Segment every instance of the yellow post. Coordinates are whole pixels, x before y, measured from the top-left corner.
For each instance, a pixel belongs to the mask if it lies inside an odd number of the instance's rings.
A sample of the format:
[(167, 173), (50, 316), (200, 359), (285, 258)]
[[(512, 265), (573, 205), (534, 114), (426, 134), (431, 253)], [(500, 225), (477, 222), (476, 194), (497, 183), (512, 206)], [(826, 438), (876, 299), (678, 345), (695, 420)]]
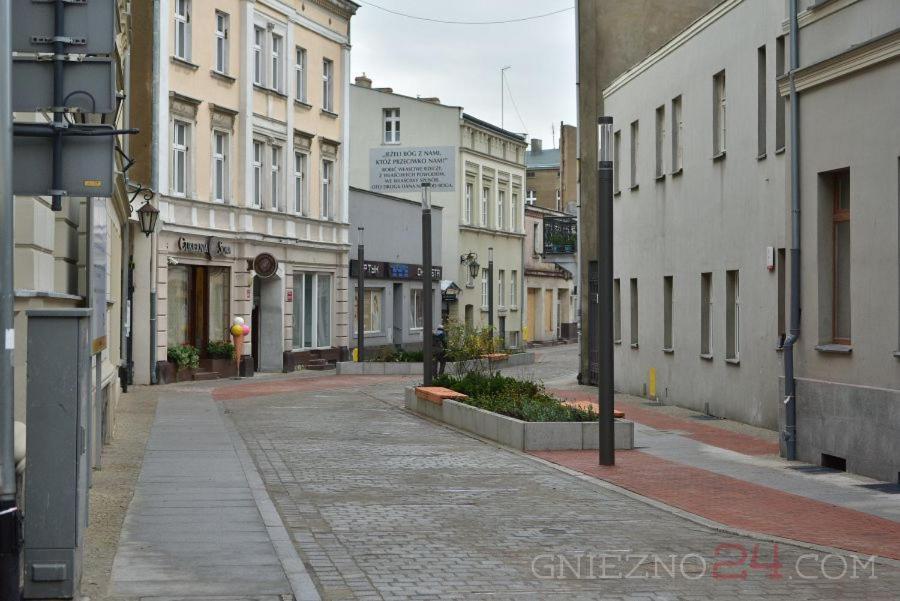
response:
[(650, 399), (656, 399), (656, 372), (655, 368), (649, 368), (649, 381), (648, 390)]

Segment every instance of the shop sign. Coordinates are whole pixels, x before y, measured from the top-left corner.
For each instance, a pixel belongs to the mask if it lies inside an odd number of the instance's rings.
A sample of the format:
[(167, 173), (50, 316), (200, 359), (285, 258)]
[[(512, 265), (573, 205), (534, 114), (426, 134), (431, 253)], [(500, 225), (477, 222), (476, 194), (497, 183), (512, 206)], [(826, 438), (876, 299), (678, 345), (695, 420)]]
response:
[[(369, 261), (364, 261), (364, 268), (365, 277), (375, 279), (405, 280), (416, 281), (420, 281), (423, 276), (423, 267), (420, 265), (400, 263)], [(440, 266), (432, 267), (432, 279), (438, 281), (442, 279), (442, 269)], [(358, 260), (351, 260), (350, 268), (350, 272), (351, 277), (356, 277), (358, 270)]]
[(180, 237), (178, 241), (178, 250), (183, 253), (194, 254), (202, 254), (211, 259), (220, 258), (229, 258), (232, 254), (232, 248), (221, 239), (216, 237), (209, 237), (205, 239), (191, 239), (184, 237)]
[(278, 269), (278, 261), (271, 253), (261, 253), (253, 259), (253, 270), (260, 278), (269, 278), (275, 275)]

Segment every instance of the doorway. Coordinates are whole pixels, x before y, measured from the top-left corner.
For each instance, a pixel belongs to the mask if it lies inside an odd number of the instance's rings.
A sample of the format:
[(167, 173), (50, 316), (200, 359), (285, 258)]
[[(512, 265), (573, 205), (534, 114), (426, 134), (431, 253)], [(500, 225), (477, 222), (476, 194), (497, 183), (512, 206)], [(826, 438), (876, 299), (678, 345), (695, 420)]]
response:
[(465, 327), (470, 330), (473, 326), (474, 320), (474, 306), (468, 303), (465, 307), (464, 311)]
[(536, 321), (539, 289), (529, 288), (527, 291), (527, 331), (525, 339), (527, 341), (535, 340), (538, 333)]
[(260, 371), (279, 372), (283, 370), (284, 364), (283, 352), (284, 348), (283, 330), (284, 316), (284, 309), (282, 301), (284, 281), (279, 277), (263, 278), (256, 276), (253, 281), (253, 306), (251, 314), (251, 352), (253, 356), (255, 368)]
[(177, 345), (187, 344), (196, 348), (202, 356), (206, 355), (207, 347), (210, 341), (227, 340), (230, 321), (230, 270), (226, 267), (195, 265), (175, 265), (168, 268), (168, 298), (167, 302), (168, 334), (170, 344)]

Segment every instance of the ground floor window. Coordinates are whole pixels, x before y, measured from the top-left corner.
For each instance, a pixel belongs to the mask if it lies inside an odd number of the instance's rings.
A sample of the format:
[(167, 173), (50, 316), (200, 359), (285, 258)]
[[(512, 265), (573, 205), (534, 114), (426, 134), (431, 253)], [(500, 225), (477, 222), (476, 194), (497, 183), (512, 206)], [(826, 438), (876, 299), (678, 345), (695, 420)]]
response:
[(168, 346), (190, 344), (205, 354), (209, 342), (229, 339), (228, 328), (230, 324), (230, 270), (226, 267), (179, 265), (169, 267), (168, 272), (167, 302)]
[(411, 329), (422, 329), (424, 326), (423, 316), (425, 307), (424, 306), (424, 298), (422, 289), (412, 289), (410, 292), (410, 305)]
[[(363, 311), (364, 329), (364, 333), (370, 334), (382, 332), (383, 305), (383, 297), (384, 291), (381, 289), (366, 289), (364, 292), (364, 306)], [(358, 323), (358, 302), (354, 294), (354, 325)]]
[(332, 275), (327, 274), (305, 273), (295, 272), (293, 276), (293, 321), (292, 342), (294, 349), (324, 347), (331, 346)]

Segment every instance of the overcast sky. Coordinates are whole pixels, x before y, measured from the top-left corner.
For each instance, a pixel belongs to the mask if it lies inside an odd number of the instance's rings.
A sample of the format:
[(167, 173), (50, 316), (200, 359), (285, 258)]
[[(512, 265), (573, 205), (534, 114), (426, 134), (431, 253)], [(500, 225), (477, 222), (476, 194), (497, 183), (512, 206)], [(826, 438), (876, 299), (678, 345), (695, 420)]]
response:
[[(497, 125), (501, 123), (500, 68), (508, 65), (504, 124), (507, 129), (543, 139), (545, 148), (557, 147), (560, 121), (575, 125), (576, 112), (574, 11), (570, 10), (537, 20), (515, 23), (485, 25), (455, 25), (425, 22), (387, 13), (370, 5), (368, 0), (355, 0), (362, 5), (352, 21), (352, 78), (364, 72), (373, 80), (374, 87), (391, 87), (395, 92), (412, 96), (438, 96), (443, 104), (463, 106), (466, 112)], [(371, 0), (380, 6), (412, 15), (451, 21), (494, 21), (537, 15), (574, 6), (573, 0)], [(551, 143), (551, 125), (555, 125), (557, 142)], [(510, 91), (521, 115), (521, 121), (510, 98)]]

